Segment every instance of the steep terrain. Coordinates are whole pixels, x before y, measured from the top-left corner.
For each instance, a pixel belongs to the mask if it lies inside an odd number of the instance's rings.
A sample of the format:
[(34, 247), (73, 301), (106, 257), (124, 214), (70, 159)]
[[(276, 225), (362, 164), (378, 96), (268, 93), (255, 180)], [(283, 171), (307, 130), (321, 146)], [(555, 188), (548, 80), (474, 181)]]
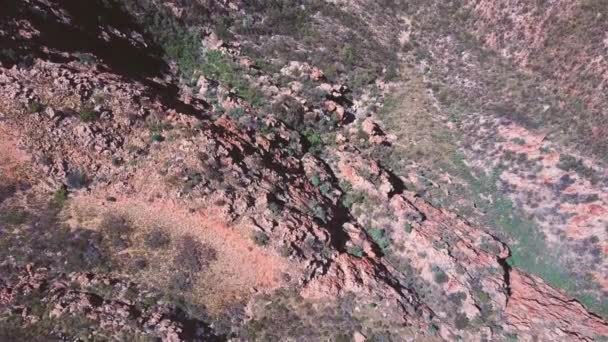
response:
[[(548, 121), (546, 106), (560, 115), (579, 103), (591, 113), (603, 109), (605, 78), (587, 82), (579, 71), (594, 61), (602, 71), (601, 51), (592, 43), (569, 37), (565, 49), (581, 51), (576, 57), (552, 44), (561, 25), (582, 12), (603, 10), (598, 2), (580, 4), (510, 1), (501, 7), (486, 1), (289, 1), (26, 0), (1, 2), (0, 34), (0, 340), (20, 341), (55, 340), (272, 341), (599, 340), (607, 338), (607, 176), (602, 159), (601, 114), (573, 114), (580, 125), (570, 133), (558, 117)], [(600, 26), (583, 26), (571, 35), (600, 34)], [(528, 92), (521, 83), (533, 89), (535, 99), (516, 105)], [(490, 84), (500, 74), (516, 84)]]

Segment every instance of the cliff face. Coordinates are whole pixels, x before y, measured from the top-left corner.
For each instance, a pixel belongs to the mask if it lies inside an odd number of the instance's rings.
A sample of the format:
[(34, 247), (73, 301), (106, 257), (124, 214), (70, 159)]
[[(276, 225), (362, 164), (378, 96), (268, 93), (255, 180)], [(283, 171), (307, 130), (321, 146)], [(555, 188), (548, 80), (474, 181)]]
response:
[[(166, 341), (251, 340), (500, 340), (508, 338), (588, 341), (608, 335), (608, 324), (564, 291), (523, 269), (513, 258), (531, 252), (503, 232), (476, 206), (478, 201), (462, 173), (451, 173), (441, 159), (444, 148), (464, 154), (475, 168), (487, 169), (504, 149), (485, 158), (463, 140), (448, 138), (470, 130), (469, 140), (505, 126), (503, 122), (474, 126), (466, 115), (458, 126), (443, 118), (448, 110), (437, 98), (428, 69), (448, 67), (453, 46), (447, 42), (425, 46), (424, 25), (411, 19), (404, 2), (368, 2), (312, 1), (292, 2), (172, 1), (67, 1), (31, 0), (7, 3), (0, 21), (0, 243), (3, 258), (0, 269), (0, 337), (11, 339), (161, 339)], [(493, 41), (480, 23), (475, 34), (492, 49), (517, 39), (530, 39), (530, 49), (543, 47), (537, 38), (504, 37)], [(489, 29), (502, 13), (489, 4), (467, 5)], [(507, 53), (523, 67), (530, 67), (536, 51)], [(454, 193), (467, 196), (462, 207), (474, 206), (468, 217), (449, 201)], [(602, 206), (597, 203), (589, 225), (602, 225)], [(587, 271), (603, 281), (603, 253), (600, 266)], [(434, 54), (436, 60), (415, 59), (423, 50)], [(522, 133), (526, 146), (539, 141)], [(593, 226), (593, 237), (606, 235)], [(568, 249), (575, 242), (555, 244)], [(506, 194), (516, 199), (521, 192)]]

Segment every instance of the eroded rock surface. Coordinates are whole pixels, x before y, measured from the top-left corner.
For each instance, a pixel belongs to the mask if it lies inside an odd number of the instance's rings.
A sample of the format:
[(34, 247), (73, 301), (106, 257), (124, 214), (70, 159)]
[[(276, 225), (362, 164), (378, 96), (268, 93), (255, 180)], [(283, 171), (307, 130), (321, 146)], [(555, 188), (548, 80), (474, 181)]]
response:
[[(39, 229), (65, 229), (66, 236), (77, 231), (74, 249), (83, 248), (82, 259), (112, 259), (112, 267), (94, 264), (89, 271), (63, 272), (61, 265), (33, 266), (16, 251), (1, 264), (5, 276), (0, 285), (1, 315), (19, 320), (26, 328), (44, 319), (58, 320), (82, 316), (117, 339), (118, 333), (157, 337), (165, 341), (226, 339), (245, 340), (236, 329), (258, 318), (240, 307), (281, 288), (291, 288), (305, 300), (330, 301), (355, 296), (357, 313), (380, 312), (381, 319), (409, 332), (402, 340), (425, 338), (480, 340), (502, 340), (512, 333), (524, 340), (588, 340), (608, 334), (606, 322), (566, 295), (537, 278), (508, 265), (509, 248), (487, 230), (433, 204), (408, 189), (401, 177), (346, 138), (349, 128), (360, 123), (364, 143), (389, 149), (396, 139), (373, 118), (361, 116), (367, 102), (381, 101), (382, 92), (391, 88), (382, 81), (362, 83), (380, 93), (374, 97), (370, 91), (353, 94), (347, 85), (332, 82), (325, 71), (309, 63), (290, 61), (274, 75), (265, 75), (235, 42), (228, 43), (201, 27), (205, 49), (226, 64), (221, 67), (244, 73), (244, 80), (218, 80), (199, 75), (193, 83), (181, 82), (174, 66), (165, 64), (135, 24), (124, 26), (112, 21), (90, 26), (78, 13), (77, 3), (35, 0), (9, 6), (0, 27), (0, 37), (20, 52), (32, 54), (26, 63), (15, 63), (14, 55), (0, 60), (0, 132), (11, 131), (11, 139), (0, 139), (5, 157), (0, 165), (0, 206), (9, 213), (0, 224), (2, 234), (32, 233)], [(185, 300), (199, 300), (216, 318), (231, 310), (239, 313), (225, 328), (192, 318), (156, 297), (148, 304), (150, 290), (140, 284), (190, 294)], [(591, 226), (599, 237), (603, 205), (577, 204), (569, 208), (580, 213), (556, 227), (576, 236), (576, 227)], [(521, 144), (485, 151), (490, 154), (511, 150), (533, 154), (544, 137), (531, 135)], [(547, 175), (539, 181), (506, 173), (504, 180), (534, 190), (557, 178)], [(260, 108), (243, 88), (255, 85), (270, 105)], [(242, 14), (244, 3), (217, 3), (209, 8)], [(368, 3), (359, 1), (348, 4), (348, 13), (364, 16)], [(79, 48), (58, 44), (54, 37), (77, 35)], [(172, 1), (168, 7), (176, 18), (187, 17), (187, 9)], [(380, 18), (375, 35), (390, 28), (394, 21)], [(48, 310), (31, 314), (31, 300), (43, 302)], [(46, 218), (20, 215), (17, 209), (48, 214)], [(515, 128), (502, 126), (497, 132), (510, 139)], [(125, 47), (124, 61), (106, 50)], [(132, 61), (141, 61), (142, 70), (129, 70)], [(361, 331), (351, 334), (357, 342), (367, 339)], [(235, 257), (234, 252), (245, 251), (251, 260)], [(44, 21), (31, 12), (40, 10), (48, 14)], [(31, 181), (31, 188), (18, 186), (20, 179)], [(122, 215), (108, 224), (106, 214)], [(19, 176), (21, 168), (31, 170), (31, 175)], [(54, 249), (49, 258), (66, 256)], [(274, 77), (291, 77), (286, 85)], [(245, 264), (224, 268), (229, 261)], [(36, 247), (45, 248), (43, 240), (36, 240)], [(599, 194), (596, 203), (607, 201)], [(94, 43), (106, 44), (98, 51)], [(602, 278), (603, 264), (596, 271)], [(310, 127), (320, 127), (323, 136)], [(139, 277), (131, 282), (123, 276)], [(127, 299), (127, 289), (135, 294)]]

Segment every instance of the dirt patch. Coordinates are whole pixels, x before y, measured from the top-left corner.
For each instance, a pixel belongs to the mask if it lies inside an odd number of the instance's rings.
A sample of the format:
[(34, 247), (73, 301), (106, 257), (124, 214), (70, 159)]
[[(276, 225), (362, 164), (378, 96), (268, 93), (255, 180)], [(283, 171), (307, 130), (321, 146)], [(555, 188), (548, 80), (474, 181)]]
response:
[[(112, 202), (87, 195), (79, 195), (74, 197), (70, 212), (71, 225), (84, 224), (91, 227), (98, 227), (101, 220), (108, 215), (120, 216), (129, 221), (135, 231), (134, 241), (143, 240), (145, 235), (154, 230), (161, 230), (167, 233), (172, 241), (177, 242), (181, 237), (190, 236), (214, 252), (214, 256), (194, 283), (188, 294), (198, 303), (203, 305), (212, 313), (219, 313), (225, 308), (238, 303), (245, 303), (253, 293), (269, 291), (283, 285), (282, 275), (287, 272), (289, 263), (284, 259), (255, 245), (245, 230), (235, 226), (229, 226), (217, 219), (213, 212), (198, 211), (190, 212), (174, 202), (166, 201), (150, 203), (137, 199), (122, 199)], [(136, 255), (147, 256), (150, 264), (155, 263), (138, 274), (145, 280), (160, 287), (168, 285), (184, 265), (174, 263), (177, 245), (162, 252), (151, 252), (142, 244), (134, 243), (132, 247), (121, 251), (122, 255)]]
[(24, 171), (28, 170), (27, 165), (30, 159), (26, 153), (17, 148), (17, 137), (12, 134), (9, 128), (2, 124), (0, 124), (0, 183), (5, 183), (14, 182), (20, 179), (27, 178), (28, 173)]

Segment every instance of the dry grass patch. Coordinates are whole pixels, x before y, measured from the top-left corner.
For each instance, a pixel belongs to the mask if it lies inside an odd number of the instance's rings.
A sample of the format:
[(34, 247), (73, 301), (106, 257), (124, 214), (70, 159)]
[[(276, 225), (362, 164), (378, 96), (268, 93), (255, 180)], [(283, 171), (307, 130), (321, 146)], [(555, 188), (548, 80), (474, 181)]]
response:
[[(103, 230), (108, 221), (106, 217), (120, 217), (120, 222), (128, 222), (129, 229), (122, 229), (114, 235), (113, 241), (119, 241), (116, 256), (125, 267), (144, 282), (173, 291), (198, 304), (204, 305), (211, 313), (219, 313), (225, 308), (237, 303), (244, 303), (254, 292), (263, 292), (282, 286), (282, 274), (288, 271), (288, 262), (279, 256), (254, 244), (245, 231), (237, 227), (230, 227), (203, 212), (192, 213), (169, 201), (149, 203), (135, 199), (128, 199), (109, 202), (90, 196), (76, 196), (73, 200), (71, 211), (75, 221), (97, 230)], [(95, 216), (90, 216), (91, 210), (95, 212)], [(80, 217), (81, 213), (86, 213), (86, 217)]]

